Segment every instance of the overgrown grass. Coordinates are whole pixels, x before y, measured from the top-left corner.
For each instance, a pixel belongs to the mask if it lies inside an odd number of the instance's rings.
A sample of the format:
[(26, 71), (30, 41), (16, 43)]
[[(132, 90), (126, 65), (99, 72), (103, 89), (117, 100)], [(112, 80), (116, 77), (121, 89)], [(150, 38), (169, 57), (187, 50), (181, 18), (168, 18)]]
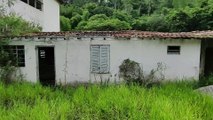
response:
[(86, 87), (81, 86), (76, 88), (68, 87), (62, 88), (58, 87), (54, 88), (46, 87), (37, 84), (35, 85), (28, 83), (16, 83), (9, 85), (0, 84), (0, 119), (5, 120), (19, 119), (42, 120), (75, 119), (112, 119), (117, 119), (152, 120), (195, 120), (200, 119), (209, 120), (213, 119), (213, 100), (211, 97), (203, 95), (193, 90), (193, 85), (181, 82), (179, 83), (167, 83), (163, 85), (150, 88), (145, 88), (135, 85), (130, 86), (122, 85), (115, 85), (103, 86), (93, 85)]

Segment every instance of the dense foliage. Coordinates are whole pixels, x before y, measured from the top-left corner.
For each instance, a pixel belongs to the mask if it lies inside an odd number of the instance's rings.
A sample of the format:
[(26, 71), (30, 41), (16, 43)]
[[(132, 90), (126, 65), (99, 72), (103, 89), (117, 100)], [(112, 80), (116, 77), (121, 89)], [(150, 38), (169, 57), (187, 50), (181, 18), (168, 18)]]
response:
[(43, 87), (40, 85), (33, 85), (25, 83), (6, 85), (0, 83), (0, 115), (2, 120), (10, 120), (14, 119), (19, 120), (26, 120), (30, 119), (37, 120), (63, 120), (67, 119), (70, 120), (74, 119), (85, 120), (104, 120), (108, 119), (119, 120), (167, 120), (213, 120), (213, 103), (212, 99), (193, 90), (191, 84), (181, 83), (170, 83), (162, 86), (149, 88), (149, 89), (138, 86), (113, 85), (105, 86), (91, 85), (93, 86), (73, 88), (72, 87), (60, 88), (55, 88)]
[(12, 76), (14, 72), (15, 74), (17, 69), (13, 66), (16, 66), (17, 65), (17, 61), (16, 56), (15, 58), (13, 53), (12, 55), (12, 51), (5, 50), (4, 47), (6, 44), (7, 46), (10, 41), (10, 37), (12, 36), (16, 36), (27, 33), (32, 32), (37, 32), (41, 29), (32, 23), (27, 22), (20, 17), (13, 15), (9, 15), (5, 14), (5, 9), (6, 7), (10, 7), (13, 4), (14, 0), (9, 0), (7, 1), (8, 5), (4, 6), (0, 5), (0, 78), (3, 82), (8, 83), (10, 83), (12, 80)]
[(157, 31), (170, 31), (168, 32), (179, 31), (208, 30), (213, 30), (213, 0), (69, 0), (71, 4), (66, 4), (61, 6), (61, 27), (62, 31), (75, 30), (128, 30), (132, 29), (134, 30)]
[(18, 17), (13, 15), (11, 16), (0, 16), (0, 36), (14, 36), (26, 33), (34, 32), (38, 32), (39, 30), (40, 29), (31, 23), (27, 22), (20, 17)]

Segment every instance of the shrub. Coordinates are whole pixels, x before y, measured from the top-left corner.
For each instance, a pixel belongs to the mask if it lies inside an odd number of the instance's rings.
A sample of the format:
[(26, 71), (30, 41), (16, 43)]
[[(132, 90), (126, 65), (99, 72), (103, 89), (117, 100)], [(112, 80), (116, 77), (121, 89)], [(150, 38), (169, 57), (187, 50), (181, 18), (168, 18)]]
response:
[(142, 85), (147, 87), (153, 84), (158, 83), (163, 80), (164, 80), (165, 77), (164, 77), (163, 73), (162, 73), (165, 68), (164, 67), (162, 64), (163, 63), (158, 63), (156, 69), (152, 69), (147, 75), (140, 66), (140, 64), (136, 62), (129, 59), (127, 59), (123, 61), (123, 62), (119, 67), (120, 76), (125, 80), (127, 84), (137, 84)]
[(4, 36), (11, 36), (23, 34), (32, 32), (36, 32), (40, 31), (40, 28), (36, 25), (32, 23), (27, 22), (20, 17), (18, 17), (14, 15), (10, 16), (0, 16), (0, 37), (1, 35)]
[(77, 14), (71, 18), (70, 21), (72, 29), (74, 29), (76, 26), (77, 28), (77, 26), (82, 19), (81, 15)]
[(61, 5), (60, 8), (60, 15), (64, 16), (68, 18), (70, 18), (76, 15), (77, 14), (82, 14), (83, 12), (84, 11), (80, 8), (76, 6), (72, 5)]
[(87, 24), (87, 22), (85, 21), (81, 21), (75, 29), (80, 30), (84, 30), (84, 28)]
[(162, 32), (169, 31), (169, 26), (164, 16), (162, 15), (153, 15), (149, 16), (144, 16), (138, 19), (137, 19), (134, 21), (132, 27), (133, 25), (133, 29), (139, 30), (154, 31), (160, 31)]
[(113, 16), (111, 17), (116, 18), (122, 21), (126, 21), (126, 22), (130, 23), (132, 19), (132, 18), (133, 17), (128, 14), (124, 12), (120, 11), (114, 11), (113, 14)]
[(91, 16), (89, 19), (89, 21), (100, 20), (105, 20), (110, 19), (104, 14), (98, 14)]
[(71, 30), (70, 20), (67, 18), (63, 16), (60, 16), (60, 21), (61, 31), (67, 31)]
[(179, 11), (173, 10), (175, 11), (171, 11), (170, 14), (166, 17), (166, 21), (167, 20), (170, 27), (170, 31), (183, 32), (189, 31), (188, 30), (188, 26), (190, 22), (190, 17), (187, 12), (186, 12), (182, 10), (177, 10)]

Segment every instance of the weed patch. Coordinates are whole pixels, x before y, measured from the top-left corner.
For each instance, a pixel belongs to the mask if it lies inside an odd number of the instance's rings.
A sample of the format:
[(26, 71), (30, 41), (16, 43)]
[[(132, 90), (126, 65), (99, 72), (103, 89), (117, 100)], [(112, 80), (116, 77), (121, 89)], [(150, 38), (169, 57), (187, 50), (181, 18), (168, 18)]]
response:
[(91, 85), (86, 87), (80, 86), (76, 88), (68, 87), (63, 88), (61, 87), (56, 88), (44, 87), (38, 84), (22, 83), (15, 83), (8, 85), (0, 84), (0, 113), (1, 119), (33, 119), (37, 120), (44, 119), (92, 119), (96, 120), (107, 119), (137, 119), (144, 120), (151, 119), (186, 120), (206, 119), (208, 120), (213, 119), (213, 101), (211, 97), (203, 95), (193, 89), (193, 85), (181, 82), (175, 83), (164, 83), (157, 87), (146, 88), (136, 85), (109, 85), (105, 87), (97, 85)]

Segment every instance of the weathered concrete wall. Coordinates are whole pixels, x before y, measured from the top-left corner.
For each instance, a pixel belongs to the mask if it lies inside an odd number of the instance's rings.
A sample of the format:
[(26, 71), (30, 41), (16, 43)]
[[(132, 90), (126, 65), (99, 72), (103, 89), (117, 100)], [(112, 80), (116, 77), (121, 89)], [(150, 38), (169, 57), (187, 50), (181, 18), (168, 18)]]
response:
[[(131, 40), (119, 39), (115, 39), (112, 37), (107, 37), (105, 41), (103, 37), (94, 37), (93, 39), (87, 38), (83, 38), (79, 39), (75, 38), (69, 38), (65, 41), (64, 38), (54, 38), (50, 40), (49, 38), (30, 38), (19, 40), (15, 40), (10, 44), (17, 45), (25, 45), (25, 52), (26, 66), (21, 69), (26, 77), (26, 79), (35, 82), (38, 80), (38, 74), (37, 51), (36, 46), (54, 46), (55, 50), (56, 79), (57, 83), (69, 83), (78, 81), (79, 82), (100, 81), (100, 79), (113, 81), (115, 80), (119, 81), (119, 67), (123, 61), (123, 60), (128, 58), (137, 62), (141, 64), (141, 65), (147, 74), (153, 69), (157, 67), (157, 63), (162, 63), (166, 68), (163, 72), (166, 78), (171, 80), (189, 78), (199, 79), (200, 53), (200, 48), (201, 44), (199, 40), (173, 40), (145, 39), (131, 38)], [(90, 45), (98, 45), (103, 44), (110, 45), (110, 74), (90, 74)], [(181, 45), (181, 50), (180, 55), (171, 55), (167, 54), (167, 45)]]
[(6, 13), (9, 14), (16, 14), (17, 16), (21, 16), (22, 18), (26, 20), (34, 23), (42, 27), (43, 25), (43, 15), (44, 17), (43, 11), (41, 11), (23, 2), (19, 0), (15, 0), (14, 3), (14, 5), (13, 5), (9, 8), (6, 4), (7, 0), (3, 0), (2, 2), (1, 0), (2, 4), (6, 5), (4, 7), (6, 9)]
[(13, 5), (10, 7), (6, 6), (7, 0), (1, 0), (0, 3), (0, 5), (4, 6), (4, 9), (6, 9), (6, 14), (16, 14), (17, 16), (21, 16), (22, 18), (26, 20), (42, 27), (42, 31), (45, 32), (56, 32), (60, 31), (60, 27), (59, 8), (59, 3), (55, 0), (43, 0), (43, 7), (42, 11), (23, 2), (19, 0), (15, 0)]
[(44, 18), (43, 27), (43, 31), (46, 32), (59, 32), (60, 30), (60, 15), (59, 11), (60, 13), (59, 3), (55, 0), (43, 0), (43, 9), (44, 15), (43, 20)]

